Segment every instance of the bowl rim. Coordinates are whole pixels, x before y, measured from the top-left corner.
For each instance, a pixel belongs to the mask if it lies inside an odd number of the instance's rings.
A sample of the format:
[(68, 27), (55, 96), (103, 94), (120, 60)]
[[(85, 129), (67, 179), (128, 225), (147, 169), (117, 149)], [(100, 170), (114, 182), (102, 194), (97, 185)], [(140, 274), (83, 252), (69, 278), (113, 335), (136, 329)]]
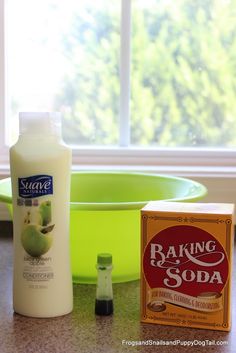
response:
[[(5, 202), (3, 203), (11, 204), (12, 202), (12, 196), (8, 196), (10, 195), (4, 193), (0, 193), (0, 202)], [(4, 178), (0, 180), (0, 185), (11, 181), (11, 178), (9, 177), (5, 178)]]
[[(171, 180), (176, 180), (183, 181), (189, 183), (197, 189), (196, 194), (190, 195), (192, 196), (178, 197), (169, 199), (159, 200), (157, 201), (182, 202), (195, 202), (201, 199), (207, 195), (207, 188), (202, 184), (198, 182), (188, 178), (179, 177), (170, 175), (162, 174), (144, 173), (132, 172), (110, 171), (72, 171), (70, 176), (79, 174), (98, 175), (112, 175), (137, 176), (141, 176), (152, 177)], [(121, 202), (70, 202), (70, 210), (78, 210), (85, 211), (89, 210), (93, 211), (100, 210), (135, 210), (140, 209), (146, 205), (150, 201), (156, 201), (154, 200), (145, 200), (141, 201)], [(12, 196), (9, 196), (9, 193), (0, 193), (0, 201), (8, 204), (12, 204)], [(12, 179), (9, 177), (0, 180), (0, 185), (10, 181)]]

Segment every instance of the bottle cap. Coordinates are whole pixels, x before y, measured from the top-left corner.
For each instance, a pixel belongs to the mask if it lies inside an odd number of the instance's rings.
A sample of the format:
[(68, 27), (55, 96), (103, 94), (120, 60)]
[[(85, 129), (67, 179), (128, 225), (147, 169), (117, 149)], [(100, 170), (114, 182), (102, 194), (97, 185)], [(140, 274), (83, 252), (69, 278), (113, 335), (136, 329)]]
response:
[(20, 134), (27, 134), (29, 135), (34, 134), (58, 135), (60, 136), (61, 132), (61, 114), (58, 112), (20, 112), (19, 115), (19, 126)]
[(102, 265), (107, 266), (112, 265), (112, 255), (108, 253), (101, 253), (97, 255), (97, 263), (98, 265)]

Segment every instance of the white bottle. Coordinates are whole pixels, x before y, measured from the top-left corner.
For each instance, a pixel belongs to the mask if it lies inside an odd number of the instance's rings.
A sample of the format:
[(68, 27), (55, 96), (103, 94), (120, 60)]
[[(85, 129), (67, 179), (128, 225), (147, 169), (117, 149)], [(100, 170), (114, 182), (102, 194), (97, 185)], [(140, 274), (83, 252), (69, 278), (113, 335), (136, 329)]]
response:
[(72, 279), (70, 267), (69, 246), (69, 208), (70, 184), (71, 150), (63, 144), (60, 134), (60, 113), (20, 113), (20, 133), (18, 141), (10, 150), (10, 161), (13, 199), (14, 251), (13, 286), (13, 305), (14, 311), (25, 316), (38, 317), (53, 317), (63, 315), (72, 311), (73, 302), (72, 285)]

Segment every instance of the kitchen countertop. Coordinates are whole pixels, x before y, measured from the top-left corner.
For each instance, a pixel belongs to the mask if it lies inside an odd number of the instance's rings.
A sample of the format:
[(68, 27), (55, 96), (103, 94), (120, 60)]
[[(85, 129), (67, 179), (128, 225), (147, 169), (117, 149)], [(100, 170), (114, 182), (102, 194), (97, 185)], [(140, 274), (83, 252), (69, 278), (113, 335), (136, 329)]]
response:
[[(50, 319), (39, 319), (27, 318), (13, 313), (12, 306), (12, 239), (8, 237), (1, 237), (0, 242), (0, 353), (78, 353), (91, 353), (102, 352), (106, 353), (133, 352), (173, 352), (205, 352), (224, 353), (236, 352), (236, 340), (232, 338), (236, 336), (236, 312), (235, 308), (236, 298), (236, 283), (234, 274), (233, 293), (233, 318), (232, 329), (230, 333), (198, 329), (142, 324), (139, 320), (139, 281), (113, 285), (114, 295), (114, 315), (107, 317), (96, 317), (94, 313), (95, 285), (74, 285), (74, 309), (72, 313), (66, 316)], [(140, 341), (145, 341), (142, 346), (134, 346)], [(159, 343), (163, 345), (145, 345), (150, 343)], [(189, 342), (195, 346), (183, 346)], [(170, 345), (172, 340), (175, 345)]]

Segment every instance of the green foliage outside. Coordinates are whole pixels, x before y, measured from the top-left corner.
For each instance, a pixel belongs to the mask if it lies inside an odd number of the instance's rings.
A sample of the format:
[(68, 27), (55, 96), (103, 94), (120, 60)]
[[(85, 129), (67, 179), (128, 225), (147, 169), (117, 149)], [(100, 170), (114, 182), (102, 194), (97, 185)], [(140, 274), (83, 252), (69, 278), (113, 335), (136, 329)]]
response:
[(57, 96), (56, 103), (56, 109), (60, 109), (64, 106), (64, 122), (63, 127), (64, 139), (70, 143), (75, 144), (94, 144), (109, 145), (118, 143), (119, 105), (119, 71), (118, 67), (120, 51), (120, 25), (119, 10), (111, 4), (110, 7), (104, 8), (89, 7), (75, 16), (69, 36), (63, 38), (64, 47), (71, 69), (63, 80), (61, 94)]
[[(145, 6), (140, 6), (141, 1), (133, 0), (132, 31), (131, 98), (131, 141), (132, 145), (173, 147), (177, 146), (209, 146), (236, 147), (235, 120), (236, 116), (236, 0), (229, 1), (221, 0), (182, 0), (174, 1), (160, 0), (143, 2)], [(86, 8), (83, 13), (75, 14), (70, 34), (62, 39), (71, 69), (65, 77), (55, 103), (55, 110), (63, 105), (65, 111), (64, 130), (64, 139), (73, 144), (87, 144), (110, 145), (118, 144), (119, 136), (119, 89), (120, 23), (119, 9), (112, 4), (106, 8)]]

